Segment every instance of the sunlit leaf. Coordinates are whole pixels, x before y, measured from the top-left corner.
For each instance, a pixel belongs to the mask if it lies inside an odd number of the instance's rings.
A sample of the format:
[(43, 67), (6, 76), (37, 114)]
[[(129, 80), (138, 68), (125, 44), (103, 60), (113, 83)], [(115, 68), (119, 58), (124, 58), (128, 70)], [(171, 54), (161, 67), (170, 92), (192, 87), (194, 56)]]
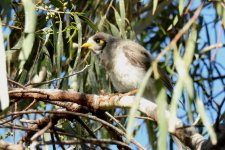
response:
[(217, 13), (221, 18), (223, 24), (225, 27), (225, 13), (224, 6), (222, 6), (223, 2), (219, 2), (217, 3), (216, 4), (216, 11)]
[[(150, 77), (152, 73), (152, 69), (150, 68), (147, 72), (140, 86), (136, 95), (134, 103), (131, 109), (130, 110), (128, 120), (127, 129), (126, 127), (127, 133), (127, 137), (128, 141), (132, 138), (133, 128), (134, 130), (134, 125), (136, 120), (135, 116), (140, 102), (140, 100), (144, 92), (146, 86), (149, 81), (149, 77)], [(155, 100), (150, 100), (153, 101)]]
[(180, 0), (179, 3), (179, 11), (180, 17), (183, 13), (184, 7), (185, 5), (184, 4), (185, 0)]
[(171, 30), (172, 28), (173, 27), (177, 24), (178, 20), (178, 16), (175, 16), (174, 21), (173, 19), (173, 24), (172, 24), (168, 27), (167, 31)]
[(126, 17), (125, 10), (124, 0), (119, 0), (120, 15), (121, 17), (121, 26), (120, 30), (123, 37), (126, 38), (125, 25), (125, 21)]
[(152, 14), (154, 14), (156, 10), (158, 4), (158, 0), (153, 0), (153, 9)]
[(21, 59), (20, 68), (23, 68), (23, 66), (31, 53), (35, 37), (35, 34), (34, 34), (36, 26), (36, 18), (37, 20), (35, 9), (35, 5), (33, 1), (29, 0), (22, 0), (23, 6), (24, 4), (25, 16), (25, 22), (24, 35), (24, 39), (22, 49), (19, 55), (19, 56), (20, 61)]
[(79, 14), (81, 15), (78, 15), (81, 20), (82, 20), (90, 26), (95, 32), (99, 30), (98, 29), (96, 25), (89, 19), (85, 17), (86, 16)]
[(186, 47), (185, 49), (184, 60), (188, 70), (189, 68), (194, 56), (195, 47), (197, 38), (197, 35), (196, 24), (192, 24), (194, 25), (192, 26), (190, 35), (187, 41)]
[(9, 101), (8, 88), (7, 80), (6, 63), (6, 57), (4, 45), (4, 38), (2, 32), (3, 34), (2, 29), (2, 22), (0, 18), (0, 66), (1, 70), (0, 85), (0, 111), (2, 111), (6, 109), (9, 105)]
[(112, 35), (119, 37), (120, 33), (116, 26), (113, 24), (109, 22), (108, 23), (110, 24), (110, 28), (112, 33)]
[(179, 52), (175, 51), (174, 54), (175, 65), (179, 75), (179, 79), (180, 77), (181, 79), (184, 84), (184, 85), (186, 88), (190, 97), (193, 98), (194, 96), (193, 82), (190, 76), (186, 65), (185, 62), (178, 53)]
[(204, 104), (203, 104), (201, 99), (199, 97), (197, 100), (197, 110), (202, 120), (202, 121), (206, 128), (210, 136), (210, 139), (213, 145), (214, 143), (214, 146), (217, 142), (217, 139), (215, 131), (214, 131), (213, 127), (209, 121), (207, 116), (206, 113), (204, 106)]
[(167, 100), (166, 90), (163, 88), (162, 87), (158, 94), (156, 99), (157, 109), (158, 126), (159, 130), (158, 144), (158, 148), (156, 149), (161, 150), (166, 150), (167, 148), (167, 144), (166, 140), (167, 142), (168, 130), (168, 124), (165, 112), (166, 112), (167, 107), (167, 103), (166, 98)]
[(60, 20), (59, 23), (59, 27), (57, 36), (56, 55), (57, 59), (56, 60), (56, 64), (58, 76), (60, 76), (61, 72), (61, 66), (62, 68), (61, 61), (64, 49), (63, 41), (62, 32), (62, 22), (60, 17), (59, 15)]
[(181, 94), (183, 87), (183, 83), (181, 79), (179, 78), (175, 86), (175, 89), (173, 90), (172, 101), (171, 99), (170, 109), (171, 113), (169, 114), (171, 115), (169, 120), (170, 128), (169, 130), (172, 131), (176, 130), (175, 129), (175, 125), (177, 117), (177, 109), (179, 101), (179, 98)]

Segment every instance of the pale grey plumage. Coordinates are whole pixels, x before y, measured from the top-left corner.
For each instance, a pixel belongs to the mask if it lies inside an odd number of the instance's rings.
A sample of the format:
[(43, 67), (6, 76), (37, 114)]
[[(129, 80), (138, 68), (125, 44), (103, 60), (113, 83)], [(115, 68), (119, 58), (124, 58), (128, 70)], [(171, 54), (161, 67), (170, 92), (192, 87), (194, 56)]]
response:
[[(106, 69), (110, 77), (115, 88), (119, 92), (128, 92), (135, 89), (139, 87), (147, 71), (151, 65), (153, 59), (151, 55), (146, 51), (146, 49), (134, 41), (117, 38), (105, 33), (100, 32), (94, 35), (88, 39), (87, 43), (91, 44), (87, 46), (93, 50), (94, 54), (95, 53), (102, 64)], [(150, 78), (143, 96), (148, 99), (153, 100), (155, 99), (156, 90), (155, 85), (154, 79)], [(172, 89), (172, 84), (168, 76), (164, 73), (159, 66), (159, 73), (163, 82), (166, 87), (170, 90)], [(100, 44), (100, 40), (103, 40), (102, 44)]]

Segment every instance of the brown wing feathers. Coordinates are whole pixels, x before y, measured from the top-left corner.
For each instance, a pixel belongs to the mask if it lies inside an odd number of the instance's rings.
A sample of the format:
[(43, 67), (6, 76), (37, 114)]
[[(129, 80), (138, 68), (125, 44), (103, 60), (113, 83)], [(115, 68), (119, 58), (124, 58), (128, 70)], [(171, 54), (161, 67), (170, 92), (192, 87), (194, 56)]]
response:
[[(125, 55), (134, 66), (137, 66), (142, 68), (146, 70), (147, 71), (151, 65), (151, 58), (150, 54), (146, 51), (146, 49), (139, 45), (133, 44), (129, 44), (131, 45), (124, 45), (123, 48)], [(160, 66), (158, 66), (158, 71), (160, 75), (160, 79), (161, 79), (164, 85), (167, 89), (171, 91), (173, 90), (173, 86), (171, 80), (167, 74), (162, 70)], [(138, 53), (137, 51), (138, 48)]]

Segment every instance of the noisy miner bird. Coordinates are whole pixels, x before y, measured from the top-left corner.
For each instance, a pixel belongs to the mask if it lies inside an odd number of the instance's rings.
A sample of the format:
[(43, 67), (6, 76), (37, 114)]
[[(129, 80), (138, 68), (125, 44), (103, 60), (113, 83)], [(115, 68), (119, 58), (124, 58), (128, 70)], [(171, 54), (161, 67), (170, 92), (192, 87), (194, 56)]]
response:
[[(142, 82), (145, 75), (150, 66), (153, 59), (151, 55), (144, 47), (133, 41), (119, 38), (110, 35), (102, 32), (99, 32), (89, 38), (87, 42), (82, 45), (82, 48), (87, 48), (92, 50), (96, 55), (100, 62), (105, 68), (109, 75), (115, 89), (119, 92), (128, 92), (138, 88)], [(145, 89), (143, 96), (144, 97), (154, 102), (157, 91), (155, 87), (155, 80), (151, 77), (148, 82)], [(170, 79), (164, 71), (158, 66), (158, 70), (164, 85), (171, 91), (173, 87)]]

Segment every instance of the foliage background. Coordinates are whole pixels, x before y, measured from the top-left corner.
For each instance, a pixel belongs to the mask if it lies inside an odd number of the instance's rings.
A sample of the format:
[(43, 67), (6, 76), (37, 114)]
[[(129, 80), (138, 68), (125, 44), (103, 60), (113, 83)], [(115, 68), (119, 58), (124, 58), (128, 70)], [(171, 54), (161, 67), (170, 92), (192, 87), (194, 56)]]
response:
[[(91, 52), (87, 51), (81, 51), (81, 44), (86, 41), (88, 37), (99, 31), (103, 31), (119, 37), (135, 40), (149, 50), (155, 58), (170, 44), (172, 40), (187, 24), (203, 2), (203, 1), (182, 0), (178, 1), (172, 0), (146, 0), (142, 1), (138, 0), (121, 0), (117, 1), (113, 0), (91, 0), (87, 1), (77, 0), (40, 0), (34, 1), (24, 0), (0, 1), (1, 9), (1, 17), (3, 29), (4, 43), (6, 51), (8, 79), (15, 81), (24, 86), (29, 88), (34, 87), (39, 88), (62, 89), (72, 89), (79, 92), (100, 94), (102, 89), (107, 93), (117, 92), (113, 89), (108, 76), (104, 70)], [(214, 130), (210, 127), (204, 127), (208, 123), (216, 125), (224, 119), (224, 75), (225, 71), (224, 56), (224, 36), (225, 16), (224, 5), (224, 1), (205, 1), (199, 16), (187, 29), (177, 41), (175, 44), (172, 44), (167, 53), (161, 57), (159, 63), (170, 75), (173, 81), (176, 86), (172, 101), (172, 111), (188, 125), (192, 125), (195, 121), (199, 113), (203, 111), (201, 118), (207, 118), (195, 127), (196, 132), (206, 136), (213, 136), (213, 132), (209, 134), (209, 130)], [(137, 122), (135, 133), (136, 139), (149, 148), (156, 149), (157, 145), (158, 128), (153, 122), (140, 119)], [(80, 124), (75, 121), (61, 120), (58, 126), (69, 132), (73, 131), (78, 136), (88, 136)], [(10, 129), (6, 129), (6, 125), (2, 124), (2, 138), (12, 142), (16, 142), (24, 135), (26, 131), (19, 131)], [(30, 107), (40, 110), (46, 110), (59, 109), (55, 106), (42, 102), (36, 102), (34, 107)], [(113, 116), (119, 116), (128, 114), (128, 110), (117, 109), (110, 112)], [(106, 129), (97, 130), (99, 138), (111, 138)], [(30, 102), (17, 102), (17, 108), (10, 106), (17, 111), (23, 110)], [(96, 128), (100, 125), (93, 121), (87, 119), (83, 119), (92, 130)], [(24, 115), (23, 117), (27, 119), (33, 119), (44, 117), (39, 115)], [(86, 65), (90, 65), (87, 69), (80, 73), (73, 76), (65, 77), (83, 69)], [(13, 123), (19, 126), (27, 126), (16, 118)], [(120, 119), (123, 125), (127, 126), (127, 118)], [(168, 140), (169, 148), (173, 149), (173, 144), (171, 140)], [(184, 104), (177, 108), (178, 98)], [(17, 87), (14, 83), (9, 82), (9, 87)], [(63, 77), (63, 79), (45, 82), (59, 77)], [(198, 100), (204, 104), (204, 108), (197, 103)], [(64, 136), (64, 140), (72, 138)], [(86, 146), (85, 144), (80, 144), (78, 147)], [(143, 133), (146, 138), (142, 141)], [(47, 140), (51, 138), (46, 135)], [(96, 147), (94, 143), (91, 147)]]

